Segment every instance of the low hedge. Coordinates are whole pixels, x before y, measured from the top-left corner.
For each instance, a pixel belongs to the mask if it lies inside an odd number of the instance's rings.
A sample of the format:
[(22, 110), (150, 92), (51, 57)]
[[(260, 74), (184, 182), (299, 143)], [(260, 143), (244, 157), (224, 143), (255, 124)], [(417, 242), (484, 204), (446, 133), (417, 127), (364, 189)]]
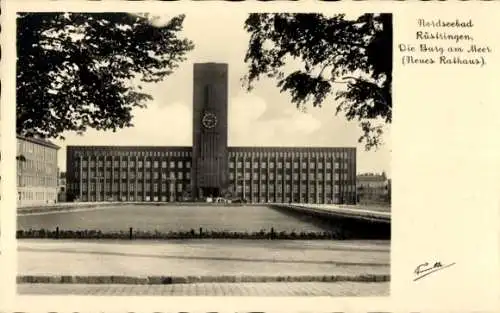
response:
[(171, 231), (167, 232), (134, 230), (114, 232), (105, 232), (98, 230), (61, 230), (57, 228), (56, 230), (38, 229), (18, 230), (16, 236), (19, 239), (113, 239), (122, 240), (145, 239), (159, 240), (172, 239), (243, 239), (266, 240), (336, 240), (347, 239), (344, 233), (339, 231), (331, 232), (285, 232), (287, 231), (276, 232), (272, 229), (269, 231), (262, 230), (258, 232), (242, 232), (220, 231), (207, 231), (200, 228), (197, 232), (193, 229), (186, 231)]

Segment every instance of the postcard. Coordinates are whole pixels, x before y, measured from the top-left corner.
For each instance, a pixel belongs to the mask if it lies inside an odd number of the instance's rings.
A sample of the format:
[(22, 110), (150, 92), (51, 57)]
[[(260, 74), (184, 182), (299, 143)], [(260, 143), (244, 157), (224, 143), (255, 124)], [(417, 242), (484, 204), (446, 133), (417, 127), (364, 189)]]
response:
[(21, 312), (106, 311), (177, 312), (435, 312), (468, 311), (493, 312), (500, 307), (499, 210), (500, 111), (497, 96), (500, 76), (499, 4), (492, 2), (432, 2), (200, 1), (6, 1), (2, 5), (0, 216), (1, 310)]

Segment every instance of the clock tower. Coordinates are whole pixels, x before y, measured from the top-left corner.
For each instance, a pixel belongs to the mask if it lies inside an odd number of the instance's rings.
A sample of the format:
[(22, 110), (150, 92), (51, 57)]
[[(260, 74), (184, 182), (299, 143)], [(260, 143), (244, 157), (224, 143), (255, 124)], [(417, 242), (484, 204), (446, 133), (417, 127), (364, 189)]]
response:
[(228, 183), (227, 175), (228, 171), (228, 144), (227, 140), (228, 120), (228, 65), (220, 63), (199, 63), (194, 65), (193, 90), (193, 140), (192, 163), (192, 193), (195, 199), (210, 196), (215, 197), (223, 195)]

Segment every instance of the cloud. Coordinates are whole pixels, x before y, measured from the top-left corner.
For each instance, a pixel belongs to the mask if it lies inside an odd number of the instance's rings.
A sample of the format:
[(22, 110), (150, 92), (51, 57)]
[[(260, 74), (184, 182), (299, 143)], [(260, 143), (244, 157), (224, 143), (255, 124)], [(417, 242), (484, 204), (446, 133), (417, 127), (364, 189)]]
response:
[(321, 127), (321, 122), (315, 118), (310, 114), (302, 113), (296, 110), (290, 109), (286, 110), (281, 116), (274, 119), (261, 119), (268, 108), (266, 101), (260, 97), (248, 94), (240, 94), (231, 100), (229, 111), (229, 144), (234, 146), (247, 145), (292, 145), (303, 144), (309, 141), (308, 137)]

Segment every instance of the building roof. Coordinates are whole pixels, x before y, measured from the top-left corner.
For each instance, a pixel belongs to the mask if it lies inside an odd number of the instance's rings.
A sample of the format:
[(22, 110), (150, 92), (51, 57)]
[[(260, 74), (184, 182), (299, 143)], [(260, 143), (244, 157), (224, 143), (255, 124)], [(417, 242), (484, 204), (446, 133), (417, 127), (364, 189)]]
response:
[(50, 141), (39, 138), (33, 137), (27, 137), (19, 135), (17, 135), (17, 139), (18, 139), (34, 143), (35, 144), (41, 145), (58, 150), (60, 147), (51, 142)]

